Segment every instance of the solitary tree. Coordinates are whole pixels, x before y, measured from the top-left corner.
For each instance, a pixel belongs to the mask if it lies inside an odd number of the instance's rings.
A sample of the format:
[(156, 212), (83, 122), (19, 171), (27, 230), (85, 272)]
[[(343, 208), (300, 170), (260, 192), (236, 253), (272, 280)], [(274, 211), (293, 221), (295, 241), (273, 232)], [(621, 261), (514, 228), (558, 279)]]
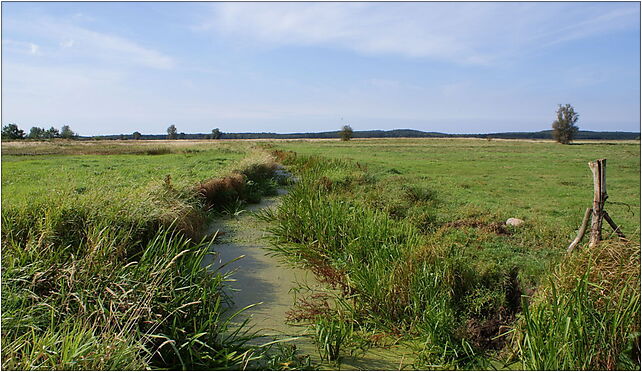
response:
[(62, 138), (71, 139), (75, 137), (76, 135), (71, 129), (69, 125), (65, 125), (61, 127), (60, 136)]
[(565, 105), (558, 105), (557, 118), (552, 125), (552, 133), (553, 139), (562, 144), (570, 144), (579, 130), (579, 128), (575, 125), (579, 118), (579, 114), (575, 110), (569, 103)]
[(175, 126), (175, 125), (171, 124), (167, 129), (168, 139), (177, 139), (177, 130)]
[(215, 139), (216, 140), (220, 139), (223, 133), (218, 129), (220, 128), (215, 128), (214, 130), (213, 128), (211, 135), (211, 139)]
[(22, 139), (26, 136), (23, 130), (19, 129), (17, 125), (12, 123), (2, 127), (1, 137), (4, 139)]
[(28, 138), (33, 139), (41, 139), (45, 137), (46, 130), (44, 128), (36, 127), (32, 127), (30, 130), (28, 137)]
[(344, 125), (341, 131), (339, 132), (341, 140), (343, 141), (347, 141), (351, 140), (353, 136), (353, 132), (352, 128), (348, 125)]
[(142, 135), (140, 132), (136, 131), (134, 133), (133, 131), (132, 138), (135, 140), (140, 140)]

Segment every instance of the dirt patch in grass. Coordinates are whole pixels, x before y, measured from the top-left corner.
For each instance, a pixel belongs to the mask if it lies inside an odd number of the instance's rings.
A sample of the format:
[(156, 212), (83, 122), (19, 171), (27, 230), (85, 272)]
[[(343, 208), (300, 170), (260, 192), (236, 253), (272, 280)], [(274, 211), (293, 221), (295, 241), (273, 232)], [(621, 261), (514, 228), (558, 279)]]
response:
[(485, 350), (500, 350), (508, 343), (508, 337), (502, 334), (508, 331), (516, 316), (509, 311), (503, 309), (493, 317), (486, 319), (470, 319), (467, 321), (463, 331), (464, 338), (470, 341), (472, 345), (478, 349)]
[(445, 228), (452, 228), (456, 229), (465, 228), (475, 228), (489, 233), (493, 233), (499, 235), (511, 235), (511, 232), (504, 223), (495, 221), (490, 222), (486, 221), (476, 218), (467, 218), (447, 223), (442, 226)]
[(463, 328), (463, 336), (470, 341), (472, 345), (481, 350), (501, 350), (510, 342), (510, 338), (507, 332), (512, 328), (517, 316), (522, 310), (522, 292), (520, 283), (518, 279), (518, 272), (515, 268), (510, 274), (510, 285), (506, 290), (506, 306), (502, 306), (494, 312), (483, 318), (478, 318), (474, 317), (469, 319)]

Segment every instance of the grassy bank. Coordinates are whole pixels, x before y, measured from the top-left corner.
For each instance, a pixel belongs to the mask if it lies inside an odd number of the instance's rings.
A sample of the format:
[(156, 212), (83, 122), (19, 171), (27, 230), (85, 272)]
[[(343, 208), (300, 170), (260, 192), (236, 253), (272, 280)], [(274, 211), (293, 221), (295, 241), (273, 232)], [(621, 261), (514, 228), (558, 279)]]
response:
[[(594, 277), (586, 277), (587, 265), (559, 266), (580, 214), (574, 216), (562, 207), (571, 202), (578, 210), (591, 199), (590, 172), (584, 177), (577, 171), (565, 173), (566, 165), (553, 160), (547, 149), (533, 150), (538, 144), (515, 144), (511, 161), (502, 151), (504, 144), (462, 142), (458, 146), (475, 149), (474, 159), (484, 159), (484, 153), (493, 152), (504, 161), (500, 163), (490, 159), (469, 164), (465, 149), (418, 143), (387, 143), (375, 148), (371, 140), (363, 143), (294, 143), (278, 146), (307, 153), (332, 153), (331, 158), (277, 152), (300, 179), (275, 212), (264, 216), (274, 222), (275, 249), (303, 264), (343, 293), (338, 307), (322, 299), (303, 301), (299, 318), (315, 324), (329, 359), (358, 348), (377, 344), (378, 340), (399, 337), (414, 340), (417, 351), (416, 368), (489, 368), (493, 367), (530, 368), (633, 368), (636, 364), (626, 351), (632, 347), (635, 333), (639, 331), (639, 282), (639, 223), (615, 207), (635, 240), (622, 246), (621, 262), (608, 255), (601, 258), (601, 267), (625, 265), (630, 275), (610, 277), (606, 270), (603, 281), (616, 283), (599, 291), (611, 306), (594, 305), (595, 293), (581, 288), (600, 286)], [(637, 206), (640, 199), (622, 190), (631, 190), (627, 185), (639, 183), (639, 159), (628, 157), (627, 151), (640, 151), (628, 146), (623, 149), (608, 149), (620, 157), (609, 176), (613, 178), (611, 196)], [(550, 182), (558, 177), (569, 183), (570, 202), (558, 186), (541, 191), (536, 170)], [(561, 319), (585, 325), (555, 344)], [(548, 295), (559, 282), (549, 274), (561, 270), (574, 284)], [(503, 225), (507, 217), (522, 217), (528, 222), (520, 228)], [(582, 198), (571, 191), (582, 188), (582, 179), (588, 178), (588, 198)], [(491, 173), (496, 167), (515, 169), (510, 175)], [(557, 308), (587, 309), (569, 312), (559, 319)], [(550, 353), (554, 350), (568, 350), (565, 359)], [(615, 311), (619, 319), (604, 318)], [(610, 356), (592, 358), (595, 352)], [(541, 359), (560, 362), (552, 366)], [(581, 156), (593, 156), (595, 148)], [(526, 212), (517, 206), (530, 206)]]
[(141, 153), (101, 153), (94, 148), (86, 154), (76, 148), (72, 155), (54, 154), (58, 143), (52, 143), (43, 156), (4, 155), (2, 161), (2, 368), (7, 369), (143, 369), (152, 368), (191, 369), (234, 368), (261, 354), (243, 346), (248, 337), (242, 328), (230, 328), (223, 276), (202, 265), (203, 257), (209, 253), (209, 238), (202, 241), (202, 228), (212, 212), (223, 212), (232, 205), (259, 200), (262, 195), (273, 193), (276, 181), (271, 178), (275, 164), (269, 156), (246, 145), (203, 148), (183, 148)]

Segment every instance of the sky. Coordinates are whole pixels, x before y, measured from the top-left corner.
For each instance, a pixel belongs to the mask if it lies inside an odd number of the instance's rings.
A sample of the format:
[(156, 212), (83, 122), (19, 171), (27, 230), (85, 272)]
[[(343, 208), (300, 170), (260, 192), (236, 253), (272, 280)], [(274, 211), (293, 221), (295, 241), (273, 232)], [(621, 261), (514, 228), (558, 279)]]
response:
[(145, 133), (162, 135), (171, 123), (184, 133), (208, 133), (215, 127), (224, 132), (303, 132), (336, 130), (347, 123), (355, 130), (407, 128), (448, 133), (486, 133), (510, 131), (536, 131), (550, 129), (558, 104), (571, 103), (580, 115), (580, 130), (640, 131), (640, 3), (589, 2), (509, 3), (268, 3), (2, 2), (2, 124), (15, 123), (23, 129), (68, 125), (81, 135)]

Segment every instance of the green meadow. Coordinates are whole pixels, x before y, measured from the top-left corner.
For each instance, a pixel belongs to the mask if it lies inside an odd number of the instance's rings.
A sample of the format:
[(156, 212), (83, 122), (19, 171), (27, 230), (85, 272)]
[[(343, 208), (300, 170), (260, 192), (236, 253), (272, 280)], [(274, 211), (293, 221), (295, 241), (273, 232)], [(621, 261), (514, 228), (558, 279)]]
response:
[(477, 209), (487, 214), (497, 213), (506, 219), (510, 217), (534, 220), (559, 229), (560, 236), (567, 238), (580, 223), (584, 210), (592, 204), (593, 191), (592, 176), (587, 162), (600, 158), (607, 158), (608, 211), (634, 238), (639, 240), (640, 216), (640, 142), (586, 142), (565, 146), (549, 141), (534, 142), (472, 139), (400, 139), (396, 140), (373, 140), (342, 142), (288, 142), (277, 147), (303, 154), (316, 155), (360, 162), (392, 182), (424, 186), (436, 194), (444, 219), (457, 219), (466, 209)]
[[(298, 298), (290, 321), (309, 328), (323, 363), (316, 367), (341, 369), (341, 359), (368, 351), (398, 346), (413, 353), (408, 363), (412, 369), (639, 369), (640, 297), (640, 142), (583, 142), (565, 146), (551, 142), (458, 139), (375, 139), (343, 141), (100, 141), (2, 142), (2, 369), (294, 369), (315, 367), (286, 346), (259, 348), (249, 343), (256, 335), (233, 321), (225, 282), (234, 279), (202, 265), (215, 237), (204, 234), (210, 220), (241, 212), (245, 204), (275, 193), (284, 180), (275, 175), (280, 163), (295, 177), (275, 208), (258, 211), (257, 216), (267, 222), (272, 253), (293, 265), (307, 269), (331, 291)], [(588, 236), (572, 254), (565, 253), (594, 194), (588, 161), (607, 157), (607, 210), (629, 239), (620, 240), (604, 225), (604, 241), (596, 250), (588, 250)], [(520, 226), (508, 226), (503, 222), (512, 217), (526, 221)]]
[(44, 196), (48, 194), (67, 194), (67, 196), (90, 194), (94, 197), (102, 192), (129, 194), (135, 191), (149, 186), (150, 182), (162, 180), (167, 174), (177, 182), (186, 184), (200, 182), (219, 174), (225, 167), (242, 158), (247, 151), (243, 146), (220, 146), (215, 148), (191, 147), (185, 149), (166, 146), (157, 146), (151, 147), (131, 145), (127, 152), (118, 154), (108, 142), (101, 146), (88, 149), (84, 146), (71, 143), (64, 147), (58, 145), (50, 156), (45, 153), (49, 147), (36, 148), (35, 152), (45, 154), (28, 156), (33, 150), (7, 149), (2, 155), (2, 180), (3, 196), (3, 201), (14, 203), (18, 200)]
[[(343, 300), (350, 305), (327, 312), (326, 317), (337, 322), (331, 327), (349, 352), (350, 338), (344, 335), (346, 328), (354, 334), (353, 344), (367, 335), (402, 335), (416, 344), (416, 368), (603, 369), (635, 369), (639, 346), (640, 286), (640, 179), (640, 143), (589, 142), (566, 146), (550, 142), (444, 139), (400, 139), (396, 140), (328, 141), (294, 141), (275, 144), (278, 154), (301, 179), (288, 194), (278, 210), (264, 217), (274, 223), (275, 250), (310, 268), (344, 293)], [(592, 252), (585, 245), (568, 256), (565, 249), (575, 236), (585, 209), (592, 205), (593, 187), (588, 161), (607, 157), (608, 211), (627, 234), (629, 241), (619, 241), (605, 224), (604, 243)], [(503, 224), (510, 216), (525, 220), (519, 228)], [(328, 320), (322, 317), (315, 323), (324, 335), (328, 333)]]
[(229, 278), (203, 265), (213, 237), (203, 235), (208, 221), (226, 210), (228, 206), (242, 206), (246, 200), (256, 201), (273, 190), (271, 158), (250, 144), (226, 144), (156, 145), (129, 143), (55, 141), (35, 143), (3, 143), (2, 174), (2, 369), (197, 369), (230, 368), (256, 361), (261, 354), (243, 345), (252, 337), (245, 326), (230, 326), (234, 314), (228, 312), (230, 300), (223, 288)]

